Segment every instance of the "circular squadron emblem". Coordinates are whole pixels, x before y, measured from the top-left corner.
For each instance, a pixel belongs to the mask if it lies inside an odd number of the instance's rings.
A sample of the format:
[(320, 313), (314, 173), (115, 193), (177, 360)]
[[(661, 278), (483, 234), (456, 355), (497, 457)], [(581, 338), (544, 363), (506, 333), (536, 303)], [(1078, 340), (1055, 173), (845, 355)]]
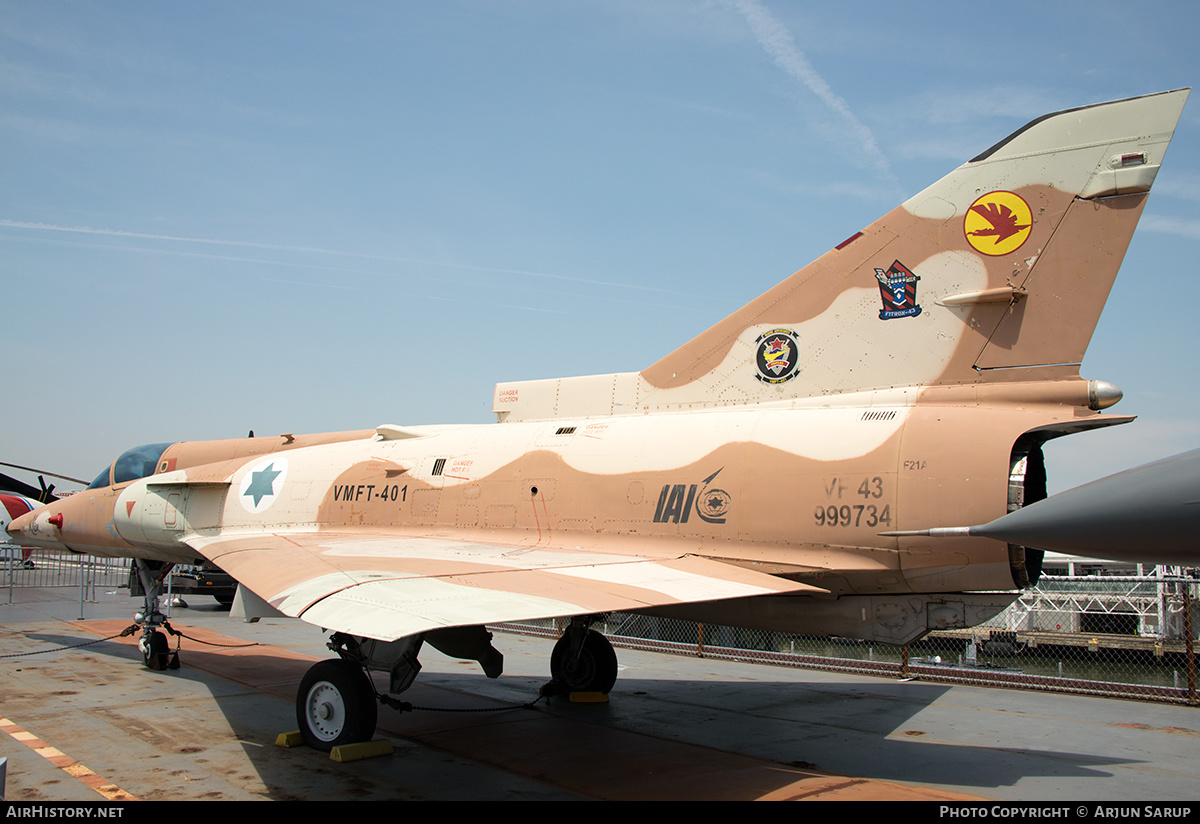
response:
[(776, 329), (759, 336), (756, 340), (756, 355), (757, 379), (765, 383), (776, 384), (786, 382), (799, 374), (798, 363), (799, 348), (796, 334), (792, 330)]
[(1032, 226), (1032, 215), (1030, 207), (1023, 198), (1011, 192), (1003, 191), (994, 191), (979, 197), (967, 211), (964, 220), (964, 233), (968, 242), (977, 251), (988, 256), (1000, 256), (1014, 252), (1021, 247), (1030, 234)]
[(703, 520), (712, 523), (722, 523), (731, 506), (732, 500), (731, 496), (723, 490), (713, 488), (704, 490), (697, 500), (696, 504), (697, 510)]
[(263, 512), (272, 505), (282, 490), (288, 467), (287, 460), (278, 456), (263, 461), (253, 466), (242, 479), (239, 489), (239, 500), (246, 511), (252, 514)]

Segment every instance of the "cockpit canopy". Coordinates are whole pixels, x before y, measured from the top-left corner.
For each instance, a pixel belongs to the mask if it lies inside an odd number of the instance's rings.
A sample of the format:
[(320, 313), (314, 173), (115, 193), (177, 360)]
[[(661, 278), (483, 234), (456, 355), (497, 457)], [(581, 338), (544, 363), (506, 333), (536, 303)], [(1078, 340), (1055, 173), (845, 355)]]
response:
[(110, 466), (105, 468), (89, 485), (87, 489), (97, 489), (130, 482), (153, 474), (162, 455), (174, 442), (168, 442), (134, 447), (121, 454)]

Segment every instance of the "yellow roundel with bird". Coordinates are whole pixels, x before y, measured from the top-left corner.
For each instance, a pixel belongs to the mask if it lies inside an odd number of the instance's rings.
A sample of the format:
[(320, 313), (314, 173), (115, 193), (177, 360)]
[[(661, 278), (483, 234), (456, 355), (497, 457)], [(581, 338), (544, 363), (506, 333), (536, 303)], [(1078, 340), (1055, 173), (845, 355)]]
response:
[(977, 251), (986, 255), (997, 256), (1008, 254), (1020, 248), (1028, 237), (1032, 227), (1032, 216), (1030, 206), (1019, 195), (1006, 191), (994, 191), (979, 197), (968, 210), (964, 218), (964, 233), (971, 246)]

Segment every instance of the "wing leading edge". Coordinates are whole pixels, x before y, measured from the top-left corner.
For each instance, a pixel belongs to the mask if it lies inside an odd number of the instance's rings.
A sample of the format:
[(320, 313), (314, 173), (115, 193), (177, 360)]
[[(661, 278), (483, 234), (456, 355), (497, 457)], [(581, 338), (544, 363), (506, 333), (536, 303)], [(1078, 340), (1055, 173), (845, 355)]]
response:
[(237, 536), (193, 537), (186, 542), (284, 614), (331, 630), (388, 641), (440, 628), (588, 614), (783, 593), (824, 592), (819, 588), (691, 554), (660, 559), (578, 550), (532, 549), (440, 538), (372, 536), (351, 533), (311, 532)]

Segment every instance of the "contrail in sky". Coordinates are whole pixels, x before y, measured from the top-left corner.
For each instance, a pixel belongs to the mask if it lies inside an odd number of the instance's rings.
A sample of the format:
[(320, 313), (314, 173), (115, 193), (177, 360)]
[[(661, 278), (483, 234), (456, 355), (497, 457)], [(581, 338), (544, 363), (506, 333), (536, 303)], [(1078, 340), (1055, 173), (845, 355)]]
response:
[(199, 238), (86, 227), (76, 227), (0, 219), (0, 227), (44, 231), (185, 243), (252, 248), (267, 250), (357, 258), (396, 263), (430, 266), (480, 272), (527, 276), (580, 283), (599, 286), (668, 294), (685, 294), (680, 292), (646, 285), (597, 280), (560, 274), (473, 264), (418, 259), (325, 249), (321, 248), (208, 238)]
[(844, 122), (872, 165), (891, 177), (889, 164), (879, 148), (871, 131), (853, 114), (845, 100), (834, 93), (828, 83), (820, 76), (797, 46), (787, 29), (764, 7), (756, 0), (732, 0), (733, 5), (746, 19), (759, 43), (771, 57), (777, 66), (806, 87)]

